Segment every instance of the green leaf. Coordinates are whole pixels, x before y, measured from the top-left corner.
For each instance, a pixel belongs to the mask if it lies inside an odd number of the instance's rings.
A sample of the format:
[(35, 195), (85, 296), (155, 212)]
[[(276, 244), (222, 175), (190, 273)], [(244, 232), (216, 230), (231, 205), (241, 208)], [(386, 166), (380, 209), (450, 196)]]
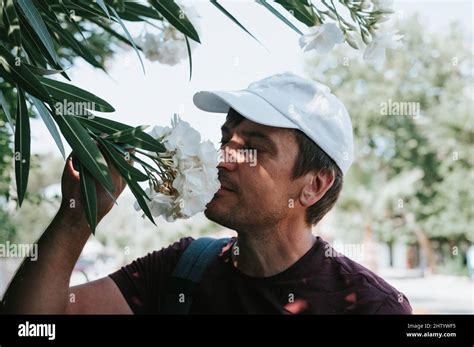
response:
[(149, 179), (148, 176), (137, 169), (125, 159), (122, 153), (118, 153), (111, 144), (109, 144), (106, 140), (99, 138), (99, 142), (102, 146), (106, 153), (108, 158), (112, 161), (116, 168), (120, 167), (124, 171), (130, 173), (130, 176), (138, 181), (146, 181)]
[(30, 163), (30, 128), (29, 117), (24, 94), (22, 90), (18, 88), (18, 95), (17, 112), (15, 132), (15, 152), (14, 156), (15, 160), (15, 175), (19, 207), (22, 204), (27, 188)]
[(103, 66), (96, 58), (88, 49), (88, 48), (75, 38), (74, 35), (67, 30), (62, 28), (61, 26), (53, 21), (48, 20), (47, 22), (54, 32), (59, 38), (59, 43), (63, 46), (70, 47), (74, 52), (80, 56), (89, 63), (95, 67), (105, 70)]
[(88, 172), (84, 165), (77, 163), (75, 168), (79, 170), (80, 180), (81, 195), (82, 199), (81, 204), (85, 212), (88, 223), (92, 233), (95, 234), (95, 231), (97, 223), (97, 200), (96, 183), (93, 176)]
[(302, 35), (304, 34), (293, 24), (279, 12), (264, 0), (256, 0), (256, 2), (262, 5), (274, 15), (283, 22), (299, 34)]
[(113, 112), (115, 110), (109, 103), (89, 92), (75, 86), (54, 80), (41, 77), (37, 77), (39, 80), (50, 94), (52, 98), (63, 103), (67, 102), (82, 103), (84, 104), (76, 104), (76, 106), (83, 106), (89, 110), (94, 110), (102, 112)]
[(56, 61), (54, 62), (59, 63), (59, 59), (56, 53), (52, 39), (48, 30), (40, 14), (31, 0), (16, 0), (16, 2), (22, 10), (25, 16), (39, 37), (42, 43), (48, 51), (51, 56)]
[(103, 11), (107, 16), (110, 20), (110, 15), (106, 5), (105, 4), (104, 0), (96, 0), (98, 5), (100, 6)]
[(71, 116), (64, 116), (56, 114), (55, 119), (63, 135), (73, 150), (74, 153), (79, 160), (102, 186), (109, 191), (113, 191), (114, 188), (112, 178), (106, 162), (98, 148), (87, 132), (75, 117)]
[[(100, 27), (105, 31), (124, 43), (131, 46), (131, 42), (126, 38), (112, 29), (110, 27), (98, 20), (94, 20), (93, 18), (88, 18), (89, 21), (95, 24)], [(142, 50), (142, 48), (138, 45), (136, 43), (136, 47), (138, 50)]]
[[(43, 45), (39, 43), (40, 41), (33, 28), (29, 24), (24, 15), (20, 12), (18, 17), (20, 21), (20, 28), (22, 35), (22, 44), (24, 49), (28, 55), (29, 60), (34, 64), (38, 66), (46, 67), (46, 63), (49, 63), (54, 69), (58, 70), (64, 70), (61, 66), (55, 62)], [(60, 74), (69, 80), (71, 80), (64, 71)]]
[(134, 128), (125, 124), (97, 116), (87, 117), (82, 116), (77, 118), (84, 126), (91, 126), (105, 133), (110, 135), (119, 131), (127, 130)]
[(34, 97), (30, 96), (31, 99), (39, 114), (47, 128), (54, 140), (64, 159), (66, 159), (65, 152), (61, 138), (58, 130), (49, 112), (49, 111), (41, 101)]
[(114, 141), (115, 142), (125, 142), (122, 140), (127, 140), (127, 139), (135, 137), (138, 133), (147, 128), (147, 126), (138, 126), (136, 127), (130, 127), (126, 129), (122, 130), (120, 130), (109, 135), (108, 138)]
[(90, 3), (90, 1), (87, 3), (80, 1), (76, 0), (72, 1), (65, 1), (63, 0), (63, 2), (66, 6), (68, 8), (74, 10), (76, 15), (80, 17), (88, 18), (88, 19), (92, 17), (93, 18), (100, 17), (107, 18), (107, 16), (101, 11), (100, 7), (96, 8), (94, 3)]
[(312, 8), (310, 4), (305, 1), (297, 0), (275, 0), (275, 2), (279, 4), (283, 7), (289, 12), (297, 19), (301, 22), (310, 27), (315, 25), (317, 19)]
[(115, 9), (112, 7), (110, 7), (110, 9), (114, 15), (117, 20), (118, 20), (124, 31), (129, 41), (132, 45), (140, 61), (143, 72), (144, 74), (145, 72), (145, 70), (142, 59), (140, 55), (136, 45), (134, 41), (123, 22), (120, 17), (117, 13)]
[(192, 54), (188, 38), (185, 35), (185, 39), (187, 50), (189, 61), (189, 67), (190, 71), (189, 76), (189, 81), (191, 81), (192, 77)]
[(150, 135), (142, 131), (140, 126), (135, 128), (131, 128), (119, 131), (110, 135), (109, 134), (109, 138), (115, 142), (124, 143), (140, 148), (150, 151), (157, 152), (166, 152), (164, 145)]
[(139, 184), (132, 179), (129, 173), (125, 172), (122, 175), (127, 182), (128, 185), (130, 189), (136, 198), (139, 205), (145, 214), (153, 224), (157, 225), (156, 224), (145, 200), (143, 196), (147, 196), (145, 191), (141, 188)]
[(220, 4), (216, 1), (218, 0), (211, 0), (211, 3), (218, 9), (223, 13), (237, 25), (254, 39), (259, 43), (261, 44), (261, 42), (243, 26), (237, 19)]
[(23, 62), (22, 64), (26, 66), (30, 71), (37, 75), (43, 76), (46, 75), (51, 75), (61, 73), (65, 71), (65, 70), (46, 69), (42, 68), (26, 63)]
[(13, 0), (4, 0), (3, 3), (4, 7), (3, 8), (3, 19), (8, 30), (7, 34), (9, 39), (15, 46), (20, 47), (21, 45), (21, 37), (19, 21), (14, 5)]
[(17, 85), (30, 94), (35, 96), (44, 102), (51, 103), (51, 98), (46, 90), (35, 75), (25, 66), (22, 63), (19, 59), (17, 61), (13, 55), (0, 43), (0, 75), (2, 77), (13, 85)]
[(164, 17), (178, 30), (195, 41), (200, 43), (199, 35), (192, 24), (187, 17), (182, 9), (172, 0), (149, 0), (150, 4), (157, 9), (160, 14)]
[(10, 113), (9, 108), (2, 91), (0, 89), (0, 103), (3, 109), (8, 122), (10, 125), (13, 132), (14, 134), (14, 127), (12, 119)]
[(123, 178), (127, 181), (128, 186), (136, 198), (139, 205), (144, 213), (149, 219), (152, 223), (156, 225), (156, 224), (145, 200), (145, 199), (150, 200), (146, 193), (141, 187), (131, 176), (129, 172), (125, 171), (121, 171), (121, 167), (117, 167), (117, 169), (120, 173)]
[(155, 8), (151, 7), (148, 7), (138, 3), (132, 2), (125, 2), (124, 4), (126, 12), (131, 13), (137, 16), (146, 17), (159, 20), (163, 20), (163, 17), (157, 12)]

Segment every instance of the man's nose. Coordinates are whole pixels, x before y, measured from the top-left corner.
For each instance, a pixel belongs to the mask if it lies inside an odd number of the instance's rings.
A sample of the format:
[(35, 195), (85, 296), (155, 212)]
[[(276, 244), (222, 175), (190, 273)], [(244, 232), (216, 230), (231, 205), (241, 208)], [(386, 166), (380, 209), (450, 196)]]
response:
[(231, 171), (237, 169), (238, 165), (245, 162), (245, 157), (237, 148), (233, 148), (227, 145), (221, 148), (220, 157), (220, 161), (218, 165), (218, 169), (219, 168), (225, 169)]

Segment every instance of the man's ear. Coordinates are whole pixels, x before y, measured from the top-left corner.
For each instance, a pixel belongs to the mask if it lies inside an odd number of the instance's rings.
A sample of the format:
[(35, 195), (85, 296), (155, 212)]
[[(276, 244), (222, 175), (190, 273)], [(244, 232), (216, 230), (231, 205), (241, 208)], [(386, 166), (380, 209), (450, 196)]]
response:
[(334, 170), (323, 169), (316, 172), (312, 172), (307, 174), (306, 183), (303, 188), (300, 195), (299, 199), (302, 206), (310, 206), (314, 204), (322, 198), (326, 192), (330, 189), (334, 182), (335, 178), (335, 174)]

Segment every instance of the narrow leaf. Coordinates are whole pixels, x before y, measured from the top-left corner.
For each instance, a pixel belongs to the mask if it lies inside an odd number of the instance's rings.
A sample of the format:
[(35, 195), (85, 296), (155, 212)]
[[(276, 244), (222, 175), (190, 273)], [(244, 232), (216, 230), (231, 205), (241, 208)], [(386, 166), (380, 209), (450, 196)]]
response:
[(55, 142), (64, 159), (66, 159), (65, 152), (61, 138), (58, 130), (51, 116), (49, 111), (41, 101), (34, 97), (30, 96), (31, 99), (39, 114)]
[[(144, 181), (148, 180), (148, 176), (136, 168), (125, 159), (123, 154), (117, 152), (112, 145), (105, 140), (99, 138), (99, 142), (102, 146), (106, 153), (108, 158), (112, 161), (115, 166), (121, 168), (125, 171), (129, 172), (131, 176), (138, 181)], [(129, 154), (131, 153), (126, 152)]]
[(20, 47), (21, 45), (21, 38), (19, 20), (12, 0), (5, 0), (3, 6), (4, 4), (3, 13), (3, 19), (8, 30), (7, 35), (8, 33), (8, 39), (13, 42), (15, 46)]
[(107, 190), (112, 191), (114, 187), (111, 175), (106, 162), (96, 145), (87, 132), (75, 117), (71, 116), (64, 116), (57, 114), (56, 115), (55, 119), (63, 135), (73, 150), (74, 153), (80, 161), (101, 185)]
[(9, 82), (14, 85), (17, 84), (28, 93), (37, 97), (44, 102), (51, 103), (51, 99), (48, 93), (38, 79), (27, 67), (23, 65), (21, 61), (16, 59), (1, 43), (0, 46), (0, 75)]
[(46, 69), (35, 66), (27, 63), (23, 63), (30, 71), (37, 75), (43, 76), (47, 75), (51, 75), (61, 73), (65, 71), (65, 70)]
[(15, 151), (14, 155), (15, 161), (15, 175), (19, 207), (22, 204), (27, 188), (30, 163), (30, 128), (29, 117), (25, 99), (24, 92), (19, 88), (17, 88), (18, 92), (17, 114), (15, 132)]
[(217, 9), (223, 13), (237, 25), (249, 35), (259, 43), (261, 44), (261, 42), (243, 26), (237, 19), (220, 4), (216, 1), (218, 0), (211, 0), (211, 2)]
[(75, 106), (84, 108), (90, 110), (94, 110), (104, 112), (112, 112), (116, 110), (108, 103), (104, 100), (87, 91), (84, 90), (73, 85), (42, 77), (37, 77), (50, 94), (52, 98), (63, 103), (71, 102), (76, 103)]
[(65, 46), (71, 48), (74, 52), (80, 56), (89, 63), (95, 67), (105, 70), (103, 66), (89, 50), (89, 49), (74, 37), (74, 35), (67, 30), (63, 29), (60, 25), (51, 20), (47, 20), (48, 24), (59, 38), (59, 42), (61, 46)]
[(156, 152), (165, 152), (166, 150), (164, 146), (157, 140), (150, 135), (142, 131), (140, 127), (137, 127), (119, 131), (110, 135), (109, 134), (109, 138), (115, 142), (124, 143), (140, 148), (151, 151)]
[(69, 9), (70, 9), (74, 10), (77, 16), (90, 19), (90, 17), (94, 18), (99, 17), (107, 18), (107, 17), (100, 8), (95, 8), (94, 3), (91, 4), (89, 0), (89, 4), (81, 1), (75, 0), (73, 1), (63, 1)]
[(185, 38), (185, 39), (187, 50), (189, 61), (189, 81), (191, 81), (192, 77), (192, 52), (190, 46), (189, 41), (186, 35)]
[(78, 169), (80, 176), (80, 181), (81, 195), (82, 199), (81, 204), (85, 212), (88, 223), (92, 233), (95, 234), (95, 231), (97, 223), (97, 200), (96, 183), (93, 176), (88, 172), (84, 165), (77, 163), (75, 168)]
[[(24, 49), (28, 55), (29, 60), (34, 64), (38, 66), (46, 67), (46, 63), (49, 63), (55, 70), (64, 70), (59, 64), (56, 63), (49, 53), (40, 42), (40, 41), (34, 30), (28, 23), (25, 17), (20, 11), (19, 15), (20, 25), (22, 36), (22, 45)], [(64, 76), (67, 80), (71, 80), (66, 73), (62, 71), (60, 75)]]
[(139, 205), (143, 211), (144, 213), (149, 219), (152, 223), (156, 225), (152, 215), (144, 198), (145, 195), (146, 197), (146, 192), (141, 188), (139, 184), (132, 179), (128, 173), (125, 173), (123, 176), (127, 183), (130, 189), (136, 198)]
[(145, 72), (145, 70), (143, 62), (136, 45), (134, 41), (123, 22), (120, 17), (117, 13), (115, 9), (112, 7), (110, 7), (111, 10), (115, 17), (119, 22), (123, 29), (129, 41), (132, 45), (140, 61), (143, 72), (144, 74)]
[[(89, 21), (93, 23), (102, 28), (102, 29), (110, 34), (122, 42), (126, 44), (131, 46), (131, 42), (126, 38), (112, 29), (108, 26), (100, 21), (92, 18), (88, 18)], [(141, 51), (143, 49), (139, 46), (135, 42), (137, 49)]]
[(6, 116), (7, 120), (10, 125), (13, 132), (14, 134), (14, 127), (12, 119), (10, 113), (9, 108), (2, 91), (0, 89), (0, 103)]
[(155, 8), (151, 7), (148, 7), (138, 3), (128, 1), (124, 3), (126, 13), (127, 12), (132, 13), (138, 16), (146, 17), (159, 20), (163, 20), (163, 17), (157, 12)]
[(150, 4), (157, 9), (160, 14), (164, 17), (178, 30), (195, 41), (200, 43), (199, 35), (192, 24), (187, 17), (183, 10), (172, 0), (149, 0)]
[(310, 4), (304, 1), (298, 0), (276, 0), (275, 2), (279, 4), (283, 7), (289, 12), (298, 20), (306, 25), (310, 27), (316, 24), (316, 17)]
[(48, 51), (51, 56), (52, 56), (56, 63), (59, 63), (59, 59), (56, 53), (52, 39), (48, 30), (40, 14), (31, 0), (16, 0), (16, 3), (19, 5), (28, 21), (34, 29), (36, 33), (39, 37), (42, 43)]
[(293, 24), (279, 12), (264, 0), (256, 0), (256, 2), (262, 5), (274, 15), (283, 22), (290, 27), (299, 34), (302, 35), (304, 34)]
[(110, 20), (110, 15), (106, 5), (105, 4), (104, 0), (96, 0), (98, 5), (100, 6), (103, 11), (107, 16)]
[(108, 119), (96, 116), (90, 117), (78, 117), (77, 119), (85, 126), (91, 126), (105, 133), (110, 135), (119, 131), (123, 131), (128, 129), (132, 129), (132, 127), (128, 125)]

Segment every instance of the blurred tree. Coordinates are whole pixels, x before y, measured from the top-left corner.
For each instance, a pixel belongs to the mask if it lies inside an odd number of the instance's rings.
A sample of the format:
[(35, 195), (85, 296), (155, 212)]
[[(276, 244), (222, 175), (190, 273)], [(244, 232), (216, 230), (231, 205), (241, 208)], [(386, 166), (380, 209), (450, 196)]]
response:
[(473, 115), (472, 53), (461, 27), (455, 24), (444, 34), (427, 33), (415, 15), (396, 25), (404, 35), (404, 48), (387, 52), (387, 62), (383, 69), (373, 69), (356, 59), (353, 53), (340, 48), (330, 57), (318, 56), (310, 59), (307, 65), (308, 73), (315, 79), (327, 83), (344, 102), (351, 116), (355, 135), (356, 161), (348, 175), (338, 208), (342, 228), (348, 233), (360, 235), (360, 239), (372, 229), (380, 241), (391, 243), (398, 239), (407, 242), (418, 242), (422, 250), (423, 261), (433, 270), (436, 263), (430, 240), (450, 240), (457, 248), (463, 242), (474, 242), (473, 219), (474, 191), (470, 189), (474, 184), (472, 145), (474, 140)]

